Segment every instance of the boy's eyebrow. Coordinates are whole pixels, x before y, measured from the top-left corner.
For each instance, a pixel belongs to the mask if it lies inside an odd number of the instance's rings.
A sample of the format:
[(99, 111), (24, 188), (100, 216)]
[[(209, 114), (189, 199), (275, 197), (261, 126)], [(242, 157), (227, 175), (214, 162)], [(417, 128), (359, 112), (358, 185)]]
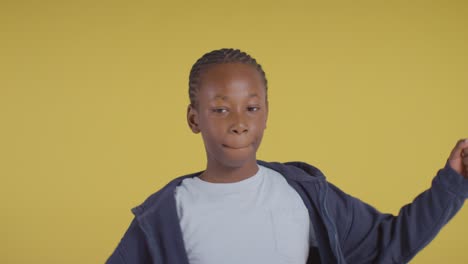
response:
[[(224, 95), (215, 95), (214, 99), (219, 99), (224, 100), (228, 99), (228, 96)], [(247, 97), (251, 98), (255, 97), (259, 97), (257, 93), (252, 93)]]
[(226, 100), (228, 97), (229, 96), (217, 95), (212, 99), (217, 99)]

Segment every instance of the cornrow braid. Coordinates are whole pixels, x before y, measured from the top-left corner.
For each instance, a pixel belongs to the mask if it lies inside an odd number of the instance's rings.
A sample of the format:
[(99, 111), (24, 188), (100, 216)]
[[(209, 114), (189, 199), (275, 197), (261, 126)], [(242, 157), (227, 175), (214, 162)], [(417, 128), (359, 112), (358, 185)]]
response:
[(252, 57), (248, 54), (238, 49), (224, 48), (222, 49), (214, 50), (205, 54), (199, 59), (195, 63), (192, 67), (190, 72), (189, 79), (189, 93), (190, 103), (193, 107), (197, 107), (197, 102), (196, 98), (199, 90), (199, 84), (201, 72), (207, 67), (211, 65), (229, 63), (241, 63), (250, 65), (254, 66), (261, 76), (264, 82), (265, 89), (267, 92), (267, 81), (265, 73), (260, 64)]

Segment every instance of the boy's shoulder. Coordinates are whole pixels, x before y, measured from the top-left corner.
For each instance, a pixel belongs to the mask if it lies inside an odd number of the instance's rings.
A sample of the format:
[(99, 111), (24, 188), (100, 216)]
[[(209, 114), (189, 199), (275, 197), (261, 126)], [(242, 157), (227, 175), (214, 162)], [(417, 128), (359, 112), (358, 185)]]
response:
[(137, 217), (141, 217), (161, 207), (170, 204), (172, 198), (175, 200), (174, 193), (176, 188), (184, 179), (196, 177), (202, 173), (202, 171), (199, 172), (193, 173), (181, 176), (178, 177), (172, 180), (168, 183), (162, 188), (149, 196), (143, 203), (135, 207), (131, 210), (133, 214)]
[(287, 180), (300, 181), (310, 181), (325, 180), (324, 174), (316, 167), (305, 162), (300, 161), (280, 162), (267, 162), (258, 160), (258, 164), (274, 170), (278, 172), (284, 176)]
[[(181, 176), (180, 176), (172, 180), (159, 190), (152, 194), (141, 204), (132, 209), (133, 214), (137, 217), (142, 217), (158, 210), (168, 210), (175, 209), (175, 198), (174, 193), (177, 186), (179, 186), (184, 179), (196, 177), (202, 173), (202, 171)], [(289, 181), (298, 182), (325, 181), (325, 176), (319, 169), (314, 166), (307, 163), (298, 161), (284, 162), (269, 162), (258, 160), (257, 163), (262, 166), (269, 168), (278, 172)]]

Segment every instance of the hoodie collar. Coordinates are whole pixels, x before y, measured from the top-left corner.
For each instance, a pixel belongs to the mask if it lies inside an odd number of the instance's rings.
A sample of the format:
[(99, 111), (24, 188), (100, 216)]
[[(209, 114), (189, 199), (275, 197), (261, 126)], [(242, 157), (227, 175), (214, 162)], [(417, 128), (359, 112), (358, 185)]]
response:
[[(268, 162), (257, 159), (257, 163), (262, 166), (275, 170), (285, 177), (288, 181), (305, 182), (321, 182), (325, 181), (325, 176), (320, 170), (313, 166), (303, 162), (288, 162), (284, 163), (276, 162)], [(143, 216), (158, 209), (162, 203), (175, 202), (174, 193), (177, 186), (179, 186), (184, 179), (189, 178), (198, 177), (203, 171), (198, 172), (182, 176), (175, 179), (170, 182), (164, 187), (149, 197), (140, 205), (132, 209), (132, 212), (137, 216)]]

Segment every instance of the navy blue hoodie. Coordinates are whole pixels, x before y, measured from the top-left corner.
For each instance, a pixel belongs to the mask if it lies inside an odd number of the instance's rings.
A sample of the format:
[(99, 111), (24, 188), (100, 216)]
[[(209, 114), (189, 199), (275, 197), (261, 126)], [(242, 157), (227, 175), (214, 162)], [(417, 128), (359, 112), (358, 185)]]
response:
[[(298, 192), (308, 210), (319, 248), (311, 248), (308, 263), (406, 263), (433, 239), (440, 230), (459, 210), (468, 196), (468, 181), (446, 164), (436, 175), (430, 188), (419, 195), (409, 204), (402, 207), (398, 215), (382, 214), (371, 206), (345, 193), (327, 181), (320, 170), (303, 162), (271, 163), (258, 161), (259, 164), (277, 171), (284, 176), (288, 183)], [(189, 264), (185, 249), (176, 209), (174, 191), (184, 178), (199, 176), (199, 172), (174, 179), (160, 190), (152, 195), (142, 204), (132, 209), (135, 217), (115, 250), (106, 263), (111, 264), (134, 264), (147, 263), (170, 264)]]

